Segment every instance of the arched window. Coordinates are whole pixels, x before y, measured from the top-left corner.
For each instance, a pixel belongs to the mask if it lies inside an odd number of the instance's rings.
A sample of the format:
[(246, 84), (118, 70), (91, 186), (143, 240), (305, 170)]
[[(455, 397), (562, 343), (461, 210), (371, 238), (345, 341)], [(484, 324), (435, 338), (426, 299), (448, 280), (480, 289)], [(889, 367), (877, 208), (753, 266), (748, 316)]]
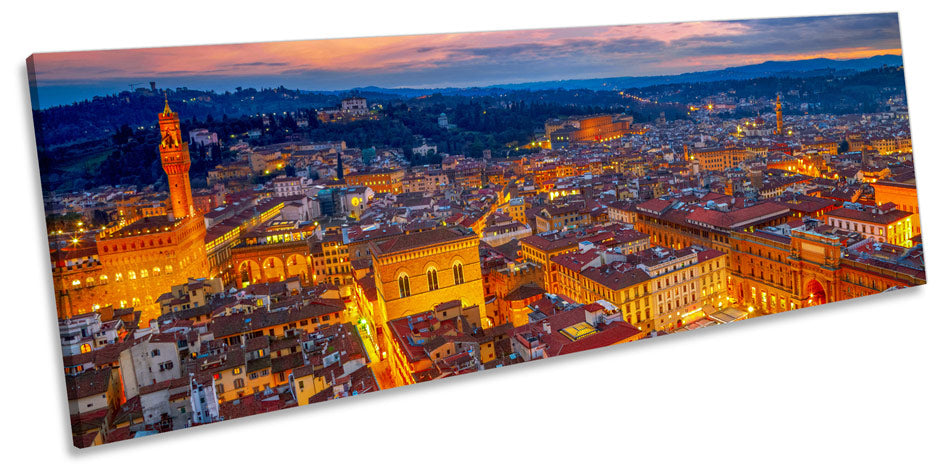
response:
[(430, 291), (439, 289), (438, 284), (437, 270), (433, 267), (428, 269), (426, 273), (428, 282), (428, 286)]
[(398, 282), (399, 288), (400, 298), (408, 297), (411, 293), (409, 285), (409, 277), (405, 274), (401, 274), (398, 278)]
[(456, 262), (453, 266), (453, 272), (455, 284), (458, 285), (464, 283), (464, 277), (462, 269), (462, 263)]
[(134, 271), (132, 270), (130, 270), (128, 274), (128, 278), (131, 280), (135, 280), (136, 279), (136, 275)]

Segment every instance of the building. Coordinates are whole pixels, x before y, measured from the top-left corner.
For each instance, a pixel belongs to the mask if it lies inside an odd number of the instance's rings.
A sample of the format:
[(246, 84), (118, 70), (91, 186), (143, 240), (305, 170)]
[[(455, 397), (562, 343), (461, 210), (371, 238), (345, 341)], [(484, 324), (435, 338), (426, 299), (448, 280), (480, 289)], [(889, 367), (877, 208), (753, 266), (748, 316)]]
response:
[(482, 368), (480, 340), (473, 335), (472, 321), (479, 321), (479, 315), (474, 306), (463, 308), (461, 302), (455, 300), (438, 305), (432, 310), (409, 315), (387, 321), (385, 335), (387, 348), (390, 353), (387, 358), (394, 374), (404, 384), (416, 383), (479, 370)]
[(277, 198), (293, 196), (299, 196), (304, 194), (303, 187), (303, 177), (298, 177), (283, 176), (273, 179), (275, 194)]
[(535, 220), (538, 232), (546, 232), (554, 230), (568, 230), (588, 225), (591, 223), (590, 214), (586, 209), (586, 204), (582, 201), (543, 207), (537, 214)]
[(478, 247), (479, 241), (478, 236), (465, 228), (440, 226), (419, 232), (410, 232), (370, 245), (375, 282), (382, 318), (376, 324), (383, 324), (391, 320), (434, 309), (436, 305), (455, 300), (460, 301), (463, 309), (477, 306), (480, 320), (472, 323), (476, 326), (487, 326), (485, 301)]
[(114, 344), (123, 338), (126, 333), (123, 323), (118, 319), (102, 322), (99, 312), (90, 312), (59, 320), (59, 332), (63, 354), (65, 356), (84, 354), (101, 348), (109, 344)]
[(224, 286), (220, 278), (213, 279), (189, 279), (189, 282), (180, 285), (172, 286), (171, 290), (159, 296), (156, 301), (160, 306), (162, 315), (186, 310), (195, 309), (209, 305), (214, 297), (221, 295), (224, 291)]
[(311, 284), (316, 280), (311, 255), (321, 236), (319, 227), (315, 222), (285, 221), (275, 220), (253, 230), (241, 237), (241, 242), (231, 249), (231, 258), (232, 274), (239, 287), (265, 282), (283, 281), (297, 276), (303, 284)]
[(699, 246), (693, 246), (678, 250), (659, 247), (627, 255), (607, 250), (599, 250), (589, 246), (576, 252), (559, 255), (551, 259), (555, 279), (553, 292), (583, 303), (590, 303), (603, 299), (618, 307), (624, 320), (643, 331), (670, 331), (705, 317), (712, 307), (717, 307), (727, 300), (726, 253)]
[(339, 193), (340, 198), (339, 207), (343, 208), (346, 216), (359, 220), (363, 213), (368, 208), (375, 193), (371, 188), (364, 186), (358, 186), (354, 187), (349, 187)]
[(879, 206), (889, 203), (893, 203), (897, 209), (914, 214), (912, 221), (913, 232), (914, 236), (919, 236), (920, 232), (919, 209), (916, 184), (901, 183), (890, 181), (878, 181), (870, 184), (874, 189), (874, 202)]
[(344, 229), (333, 227), (327, 231), (317, 245), (311, 249), (314, 269), (314, 282), (330, 283), (344, 289), (344, 295), (349, 295), (349, 289), (353, 281), (353, 273), (349, 247), (346, 242), (347, 233)]
[(341, 112), (348, 115), (361, 116), (368, 114), (367, 100), (365, 98), (356, 96), (348, 98), (342, 100), (340, 108)]
[(532, 233), (531, 229), (526, 225), (513, 220), (508, 221), (491, 225), (481, 231), (481, 237), (482, 241), (492, 246), (499, 246), (514, 240), (518, 240), (531, 235)]
[(419, 155), (424, 156), (437, 153), (438, 149), (437, 145), (430, 144), (424, 140), (419, 146), (417, 146), (412, 148), (413, 155)]
[[(778, 203), (769, 201), (740, 207), (736, 204), (731, 207), (724, 202), (722, 206), (710, 197), (702, 205), (688, 205), (675, 199), (653, 199), (636, 205), (637, 217), (636, 230), (650, 236), (650, 241), (655, 244), (677, 249), (696, 244), (706, 246), (724, 252), (729, 251), (729, 238), (732, 231), (747, 231), (762, 227), (782, 224), (789, 220), (791, 212), (788, 207)], [(731, 202), (735, 199), (725, 198)]]
[(201, 128), (197, 129), (194, 129), (189, 132), (189, 142), (201, 146), (205, 146), (217, 145), (219, 141), (218, 136), (216, 132), (212, 132), (207, 129)]
[(542, 287), (548, 292), (553, 292), (552, 287), (554, 281), (551, 266), (551, 259), (560, 254), (570, 252), (578, 249), (578, 244), (580, 240), (575, 236), (556, 233), (541, 235), (531, 235), (520, 240), (524, 259), (536, 265), (540, 266), (545, 274)]
[(916, 214), (898, 209), (896, 204), (888, 202), (879, 206), (866, 207), (859, 204), (845, 204), (845, 206), (826, 213), (828, 225), (846, 230), (858, 232), (867, 237), (882, 242), (910, 248), (914, 243), (912, 239), (920, 233), (915, 223)]
[(609, 302), (601, 300), (584, 306), (553, 314), (538, 321), (515, 328), (511, 335), (512, 352), (524, 361), (541, 359), (613, 345), (635, 341), (646, 337), (646, 333), (623, 321), (620, 311)]
[(630, 120), (619, 119), (611, 115), (592, 115), (590, 116), (578, 116), (565, 119), (556, 119), (548, 120), (545, 124), (545, 136), (548, 140), (552, 148), (562, 148), (576, 142), (603, 142), (617, 139), (630, 132)]
[(183, 375), (182, 363), (179, 351), (181, 347), (179, 341), (185, 341), (183, 337), (177, 334), (165, 333), (149, 333), (134, 340), (119, 354), (120, 369), (126, 400), (139, 395), (140, 388), (173, 379), (180, 379)]
[(728, 168), (732, 168), (736, 167), (750, 157), (751, 153), (742, 147), (715, 147), (711, 148), (694, 149), (691, 153), (691, 159), (698, 161), (702, 169), (706, 171), (722, 171)]
[(874, 137), (870, 139), (870, 147), (874, 150), (883, 155), (889, 155), (897, 153), (912, 153), (912, 141), (910, 137), (895, 137), (891, 136), (885, 137)]
[(374, 194), (385, 193), (399, 194), (404, 191), (403, 184), (403, 179), (405, 175), (405, 171), (401, 169), (380, 169), (361, 172), (356, 172), (345, 174), (345, 181), (347, 186), (363, 186), (368, 187), (372, 190)]
[(108, 304), (120, 308), (133, 307), (143, 312), (142, 322), (158, 316), (159, 310), (155, 300), (173, 285), (185, 283), (190, 278), (207, 278), (210, 269), (205, 247), (205, 230), (204, 218), (195, 212), (188, 173), (190, 161), (187, 145), (183, 145), (177, 113), (171, 111), (166, 100), (165, 109), (159, 115), (159, 126), (162, 138), (159, 150), (163, 167), (167, 174), (170, 194), (169, 199), (173, 216), (149, 216), (127, 221), (100, 231), (95, 238), (95, 251), (82, 240), (77, 240), (74, 249), (85, 248), (81, 253), (89, 255), (80, 263), (70, 263), (54, 255), (53, 277), (57, 295), (57, 310), (60, 318), (95, 310)]
[(731, 239), (729, 278), (730, 297), (739, 306), (746, 308), (753, 314), (765, 314), (797, 309), (880, 292), (897, 287), (908, 287), (925, 283), (923, 264), (918, 249), (890, 245), (890, 249), (870, 238), (858, 242), (844, 230), (813, 222), (793, 228), (788, 226), (764, 228), (753, 232), (733, 232)]

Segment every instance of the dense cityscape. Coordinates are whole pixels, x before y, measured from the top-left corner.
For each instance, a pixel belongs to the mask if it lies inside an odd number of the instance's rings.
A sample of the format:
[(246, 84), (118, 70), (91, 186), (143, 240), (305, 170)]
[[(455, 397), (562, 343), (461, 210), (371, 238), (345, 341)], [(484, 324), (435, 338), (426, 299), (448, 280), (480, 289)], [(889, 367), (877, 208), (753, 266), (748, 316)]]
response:
[[(900, 66), (769, 82), (766, 95), (754, 79), (701, 85), (704, 94), (680, 102), (691, 83), (577, 94), (576, 100), (533, 109), (506, 90), (480, 91), (477, 97), (388, 96), (357, 92), (340, 95), (331, 106), (303, 109), (298, 106), (229, 118), (181, 119), (176, 110), (221, 96), (187, 89), (159, 89), (154, 82), (105, 99), (121, 103), (156, 103), (150, 123), (116, 128), (107, 139), (117, 152), (87, 151), (103, 168), (135, 151), (151, 159), (127, 171), (149, 182), (149, 164), (162, 171), (157, 182), (107, 183), (43, 176), (49, 243), (74, 443), (86, 447), (655, 337), (924, 284), (925, 278), (911, 140)], [(879, 86), (854, 106), (845, 95), (835, 97), (834, 110), (813, 85), (858, 77), (900, 77), (899, 86)], [(500, 137), (516, 120), (479, 121), (476, 109), (486, 116), (531, 117), (528, 129)], [(409, 137), (373, 130), (401, 118)], [(534, 91), (531, 100), (566, 94), (564, 89)], [(53, 110), (60, 118), (81, 105)], [(332, 131), (338, 140), (313, 140)], [(291, 91), (255, 90), (249, 96)]]

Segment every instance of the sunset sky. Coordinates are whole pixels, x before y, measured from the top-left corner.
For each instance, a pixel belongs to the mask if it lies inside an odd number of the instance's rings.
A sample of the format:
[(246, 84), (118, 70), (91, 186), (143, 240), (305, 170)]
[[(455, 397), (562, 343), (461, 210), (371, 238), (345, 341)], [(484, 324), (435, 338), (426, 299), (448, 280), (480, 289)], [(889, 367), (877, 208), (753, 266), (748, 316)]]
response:
[(462, 87), (563, 79), (666, 75), (759, 63), (770, 60), (793, 60), (820, 57), (835, 59), (861, 58), (881, 54), (901, 54), (897, 14), (882, 14), (681, 23), (342, 39), (35, 54), (34, 59), (41, 108), (130, 89), (128, 84), (156, 81), (159, 88), (187, 87), (220, 91), (237, 87), (271, 87), (280, 85), (309, 90), (342, 90), (366, 86), (393, 87)]

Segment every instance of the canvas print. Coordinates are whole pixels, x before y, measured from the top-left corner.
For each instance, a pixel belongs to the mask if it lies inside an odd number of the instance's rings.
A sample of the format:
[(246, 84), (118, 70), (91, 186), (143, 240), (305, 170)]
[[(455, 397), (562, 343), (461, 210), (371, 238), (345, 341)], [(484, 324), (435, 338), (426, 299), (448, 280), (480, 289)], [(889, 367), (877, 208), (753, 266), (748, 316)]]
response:
[(72, 434), (76, 447), (88, 447), (636, 341), (921, 285), (926, 279), (897, 14), (859, 15), (593, 27), (34, 54), (27, 60), (55, 300)]

